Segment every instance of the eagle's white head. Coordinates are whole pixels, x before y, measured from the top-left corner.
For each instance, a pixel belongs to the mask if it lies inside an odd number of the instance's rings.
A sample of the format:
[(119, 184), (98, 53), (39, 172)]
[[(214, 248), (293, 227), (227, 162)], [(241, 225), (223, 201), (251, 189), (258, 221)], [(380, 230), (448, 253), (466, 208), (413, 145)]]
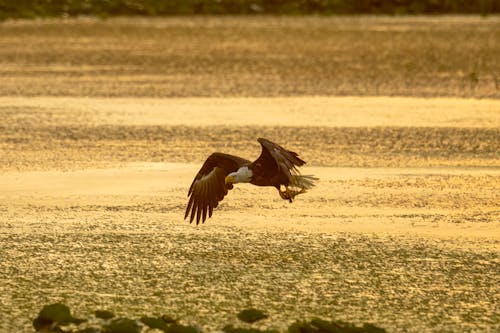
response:
[(225, 179), (225, 183), (246, 183), (250, 182), (252, 177), (253, 177), (253, 172), (246, 166), (240, 168), (235, 172), (230, 173)]

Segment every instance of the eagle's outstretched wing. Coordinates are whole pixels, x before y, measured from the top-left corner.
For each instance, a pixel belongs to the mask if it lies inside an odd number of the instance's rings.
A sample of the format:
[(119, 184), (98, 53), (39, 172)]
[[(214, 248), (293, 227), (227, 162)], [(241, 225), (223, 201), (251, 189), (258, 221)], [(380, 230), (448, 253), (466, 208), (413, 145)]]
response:
[(258, 141), (262, 147), (262, 151), (259, 157), (250, 167), (260, 172), (254, 172), (254, 179), (262, 184), (267, 182), (279, 188), (280, 185), (290, 186), (301, 189), (301, 193), (313, 187), (318, 179), (311, 175), (301, 175), (298, 168), (307, 162), (298, 157), (297, 153), (288, 150), (275, 143), (263, 138), (259, 138)]
[(236, 171), (242, 166), (250, 164), (250, 161), (244, 159), (237, 156), (220, 153), (213, 153), (207, 159), (195, 177), (189, 189), (188, 194), (189, 199), (184, 218), (187, 218), (190, 214), (190, 223), (192, 223), (196, 215), (196, 224), (202, 223), (206, 220), (208, 211), (208, 217), (211, 217), (213, 210), (224, 197), (232, 187), (225, 184), (225, 178), (228, 174)]
[(258, 138), (258, 142), (262, 145), (262, 151), (260, 157), (253, 163), (259, 163), (263, 165), (268, 165), (273, 164), (277, 168), (279, 173), (287, 176), (291, 181), (292, 177), (292, 172), (294, 175), (297, 171), (297, 167), (304, 165), (306, 162), (298, 157), (297, 153), (288, 150), (275, 143), (263, 138)]

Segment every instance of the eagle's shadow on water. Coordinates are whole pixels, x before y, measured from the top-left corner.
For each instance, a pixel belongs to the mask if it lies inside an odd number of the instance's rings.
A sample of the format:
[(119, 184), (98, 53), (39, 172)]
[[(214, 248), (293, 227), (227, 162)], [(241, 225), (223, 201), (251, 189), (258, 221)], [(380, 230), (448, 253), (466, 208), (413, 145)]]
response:
[[(155, 317), (142, 317), (138, 319), (132, 319), (125, 317), (116, 318), (113, 312), (106, 310), (96, 310), (92, 318), (87, 319), (77, 318), (72, 315), (69, 307), (61, 303), (54, 303), (43, 307), (39, 314), (33, 321), (33, 325), (37, 333), (65, 332), (78, 333), (145, 333), (154, 330), (169, 333), (201, 333), (202, 329), (196, 325), (183, 325), (179, 319), (166, 315)], [(372, 324), (365, 323), (361, 327), (347, 322), (315, 318), (309, 321), (301, 321), (297, 320), (288, 327), (288, 333), (383, 333), (387, 331)], [(268, 315), (260, 310), (252, 308), (240, 311), (236, 316), (242, 323), (242, 327), (235, 327), (229, 324), (216, 332), (235, 333), (280, 333), (276, 330), (262, 330), (254, 327), (250, 324), (267, 319)]]

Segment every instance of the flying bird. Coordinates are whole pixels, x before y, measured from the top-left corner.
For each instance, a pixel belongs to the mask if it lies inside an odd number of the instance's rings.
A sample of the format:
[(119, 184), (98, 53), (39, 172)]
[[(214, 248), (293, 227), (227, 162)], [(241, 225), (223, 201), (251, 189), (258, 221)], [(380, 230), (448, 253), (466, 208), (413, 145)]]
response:
[(275, 143), (260, 137), (257, 141), (262, 145), (262, 151), (259, 157), (253, 162), (237, 156), (216, 152), (209, 156), (195, 177), (188, 191), (189, 200), (186, 208), (184, 220), (189, 217), (190, 224), (196, 218), (196, 224), (204, 223), (207, 217), (211, 217), (214, 210), (228, 193), (235, 183), (249, 183), (259, 186), (272, 186), (278, 189), (281, 198), (290, 202), (298, 195), (313, 187), (317, 178), (310, 175), (301, 175), (297, 167), (304, 165), (305, 161), (298, 157), (297, 153), (288, 150)]

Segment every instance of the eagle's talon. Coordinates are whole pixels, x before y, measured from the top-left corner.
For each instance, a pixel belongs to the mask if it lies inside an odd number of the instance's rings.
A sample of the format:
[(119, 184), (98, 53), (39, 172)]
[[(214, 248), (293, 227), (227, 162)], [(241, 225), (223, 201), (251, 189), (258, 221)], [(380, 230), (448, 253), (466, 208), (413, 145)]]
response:
[(307, 190), (303, 188), (299, 190), (292, 190), (287, 187), (286, 187), (284, 191), (279, 190), (279, 193), (282, 199), (287, 200), (291, 203), (292, 203), (294, 198), (299, 194), (305, 193), (306, 191)]

